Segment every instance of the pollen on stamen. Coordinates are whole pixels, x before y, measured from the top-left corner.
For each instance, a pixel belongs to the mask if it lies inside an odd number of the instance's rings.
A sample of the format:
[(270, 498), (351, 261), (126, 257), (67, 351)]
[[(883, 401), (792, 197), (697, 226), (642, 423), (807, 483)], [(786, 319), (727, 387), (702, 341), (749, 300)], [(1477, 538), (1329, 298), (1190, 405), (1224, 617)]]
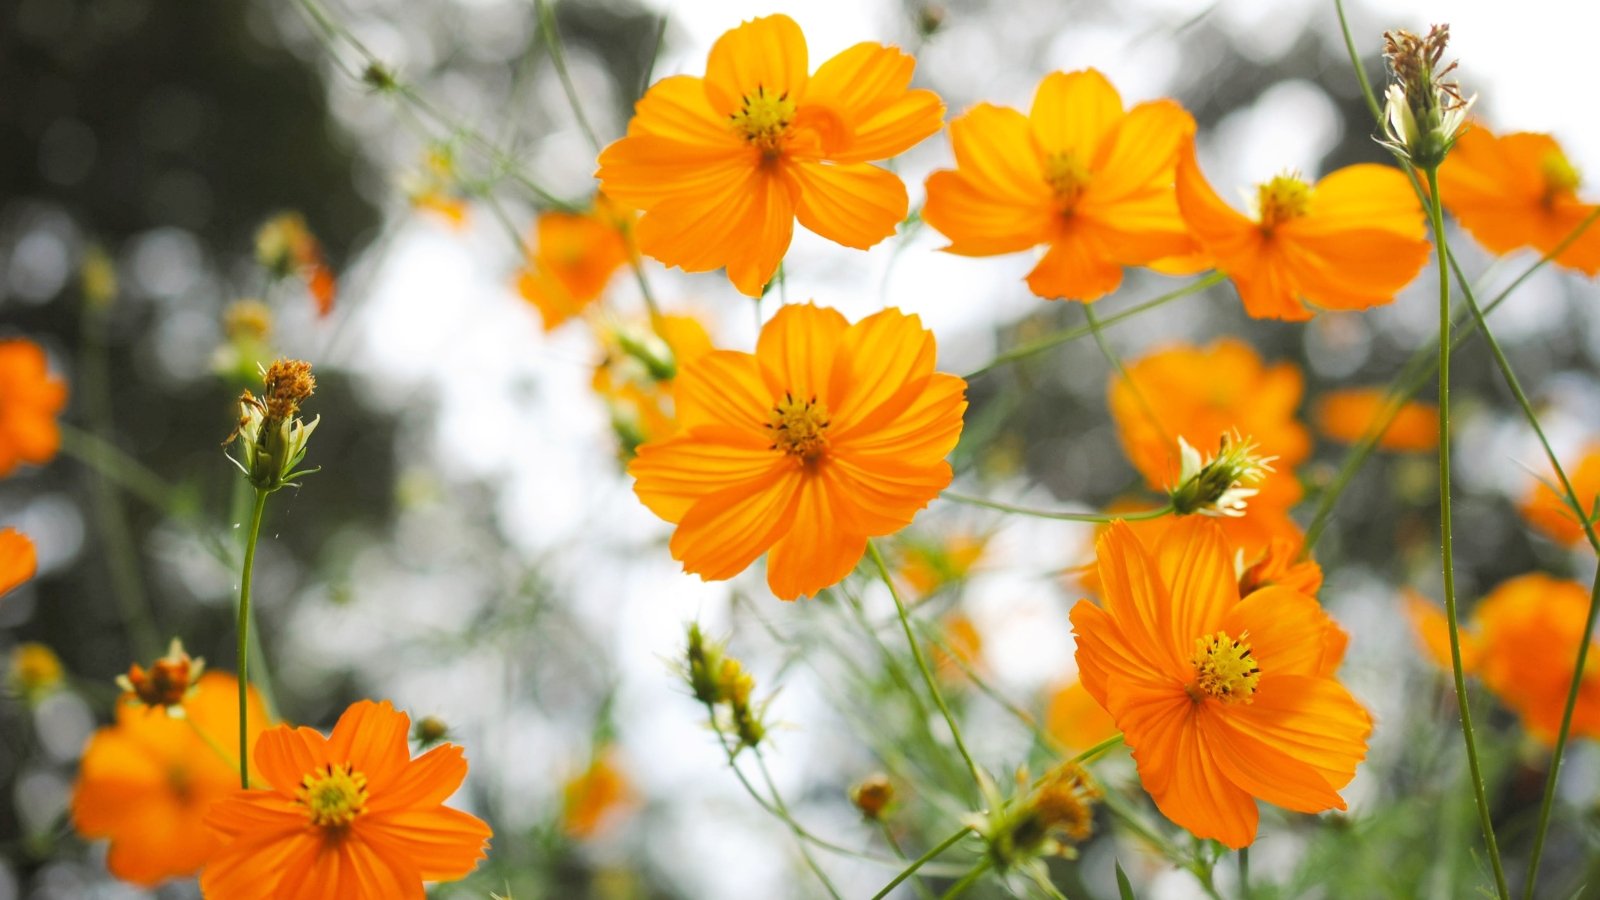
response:
[(740, 109), (729, 116), (732, 129), (748, 143), (762, 150), (767, 157), (774, 157), (781, 153), (782, 144), (796, 113), (796, 104), (789, 99), (787, 92), (775, 94), (769, 92), (762, 86), (758, 86), (756, 92), (742, 96)]
[(1260, 228), (1269, 232), (1280, 224), (1302, 217), (1308, 212), (1311, 195), (1311, 187), (1295, 173), (1284, 173), (1259, 186), (1257, 200)]
[(354, 771), (349, 764), (325, 766), (305, 776), (295, 799), (306, 808), (312, 825), (333, 828), (346, 826), (364, 811), (368, 797), (366, 776), (362, 773)]
[(1044, 165), (1044, 176), (1054, 195), (1058, 208), (1065, 214), (1070, 214), (1088, 186), (1091, 174), (1087, 166), (1075, 152), (1069, 150), (1053, 154), (1046, 159)]
[(1547, 206), (1558, 197), (1573, 194), (1581, 183), (1581, 174), (1565, 155), (1558, 151), (1552, 151), (1541, 160), (1540, 168), (1544, 181), (1544, 201)]
[(1191, 659), (1196, 679), (1185, 688), (1192, 699), (1199, 701), (1210, 698), (1226, 703), (1250, 703), (1259, 685), (1260, 671), (1245, 635), (1235, 640), (1225, 632), (1219, 631), (1197, 639), (1195, 651)]
[(805, 402), (796, 401), (791, 392), (786, 392), (783, 400), (774, 405), (763, 427), (772, 433), (773, 442), (768, 449), (781, 451), (808, 463), (814, 462), (823, 456), (828, 446), (826, 431), (832, 423), (827, 409), (814, 394)]

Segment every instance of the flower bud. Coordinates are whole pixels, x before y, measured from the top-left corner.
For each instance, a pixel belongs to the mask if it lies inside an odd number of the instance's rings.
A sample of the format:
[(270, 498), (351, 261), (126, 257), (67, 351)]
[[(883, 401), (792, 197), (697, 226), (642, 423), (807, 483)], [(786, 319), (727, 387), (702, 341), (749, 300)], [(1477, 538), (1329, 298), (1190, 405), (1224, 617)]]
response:
[(1385, 32), (1385, 53), (1395, 80), (1385, 92), (1385, 135), (1379, 142), (1420, 169), (1434, 169), (1442, 162), (1458, 137), (1476, 97), (1462, 99), (1458, 83), (1446, 78), (1456, 67), (1456, 62), (1440, 67), (1449, 36), (1449, 25), (1435, 25), (1424, 38), (1403, 30)]
[(849, 791), (849, 800), (862, 814), (865, 819), (876, 821), (881, 820), (886, 808), (895, 800), (895, 789), (888, 776), (882, 773), (873, 773), (851, 787)]
[(413, 727), (412, 739), (417, 743), (420, 749), (426, 749), (446, 739), (449, 735), (449, 726), (443, 719), (430, 715), (419, 719)]
[(225, 443), (238, 439), (241, 458), (234, 461), (259, 491), (274, 491), (315, 470), (296, 470), (305, 455), (310, 437), (320, 421), (320, 416), (307, 424), (297, 417), (300, 405), (314, 393), (315, 383), (310, 364), (302, 361), (279, 359), (262, 373), (265, 389), (261, 398), (246, 392), (240, 397), (241, 417), (233, 435)]
[(11, 657), (8, 678), (11, 687), (29, 703), (36, 703), (59, 688), (64, 678), (64, 668), (58, 656), (45, 644), (29, 642), (16, 646)]
[(170, 709), (181, 706), (204, 670), (205, 662), (203, 658), (192, 658), (185, 652), (180, 638), (173, 638), (166, 656), (155, 660), (148, 671), (134, 662), (127, 673), (117, 677), (116, 682), (123, 691), (125, 701), (141, 703), (148, 707)]
[(1257, 444), (1236, 434), (1222, 435), (1216, 455), (1210, 460), (1203, 459), (1198, 451), (1183, 438), (1179, 437), (1181, 468), (1178, 484), (1168, 490), (1173, 509), (1177, 515), (1200, 514), (1214, 516), (1243, 517), (1248, 497), (1258, 494), (1256, 486), (1272, 468), (1271, 464), (1276, 458), (1255, 455)]

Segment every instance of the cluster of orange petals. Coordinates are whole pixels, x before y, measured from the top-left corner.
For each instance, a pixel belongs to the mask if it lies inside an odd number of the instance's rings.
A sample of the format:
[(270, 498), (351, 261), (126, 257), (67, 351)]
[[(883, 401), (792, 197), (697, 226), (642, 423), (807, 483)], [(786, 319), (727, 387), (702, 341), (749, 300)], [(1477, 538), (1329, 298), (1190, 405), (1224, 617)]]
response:
[[(1460, 635), (1463, 670), (1478, 677), (1501, 702), (1516, 713), (1532, 736), (1549, 746), (1555, 741), (1570, 688), (1577, 653), (1584, 636), (1590, 589), (1579, 583), (1534, 573), (1515, 577), (1500, 584), (1477, 604)], [(1444, 670), (1451, 670), (1447, 620), (1441, 608), (1411, 591), (1405, 596), (1406, 610), (1429, 657)], [(1583, 673), (1571, 726), (1572, 735), (1600, 738), (1600, 670), (1591, 662)], [(1595, 660), (1598, 649), (1591, 643), (1589, 660)]]
[[(923, 219), (952, 241), (946, 250), (960, 255), (986, 256), (1018, 252), (1042, 245), (1048, 248), (1026, 280), (1038, 297), (1091, 301), (1117, 290), (1125, 267), (1194, 256), (1196, 247), (1179, 212), (1174, 193), (1174, 170), (1179, 149), (1195, 131), (1194, 119), (1173, 100), (1146, 101), (1126, 110), (1118, 92), (1100, 72), (1091, 70), (1049, 74), (1038, 87), (1029, 113), (982, 103), (951, 121), (949, 131), (957, 169), (935, 173), (927, 180)], [(1192, 271), (1203, 267), (1203, 261), (1192, 259), (1176, 268)]]
[[(1550, 135), (1520, 132), (1499, 136), (1475, 122), (1460, 136), (1438, 172), (1441, 202), (1475, 239), (1496, 255), (1528, 247), (1550, 255), (1596, 212), (1597, 205), (1578, 200), (1579, 174)], [(1553, 258), (1556, 263), (1592, 276), (1600, 272), (1600, 228), (1589, 227)]]
[(57, 452), (60, 439), (56, 416), (67, 404), (66, 384), (49, 376), (45, 351), (38, 345), (23, 339), (0, 340), (0, 478), (9, 475), (22, 463), (38, 465), (48, 462)]
[(945, 459), (961, 435), (966, 382), (934, 370), (936, 342), (917, 317), (889, 308), (851, 325), (838, 311), (806, 304), (784, 306), (761, 330), (755, 353), (716, 350), (683, 367), (675, 382), (676, 433), (642, 446), (629, 467), (638, 497), (656, 514), (677, 525), (669, 549), (686, 570), (711, 581), (731, 578), (767, 552), (768, 585), (776, 596), (789, 600), (833, 585), (852, 571), (865, 552), (868, 538), (896, 532), (951, 482), (952, 471)]
[(1218, 269), (1233, 279), (1248, 314), (1259, 319), (1308, 320), (1314, 313), (1313, 307), (1332, 310), (1362, 310), (1387, 303), (1420, 272), (1430, 255), (1422, 208), (1408, 179), (1396, 168), (1372, 164), (1353, 165), (1330, 173), (1312, 186), (1293, 175), (1281, 175), (1259, 187), (1256, 215), (1250, 217), (1232, 208), (1218, 196), (1199, 171), (1192, 140), (1180, 151), (1176, 174), (1177, 202), (1193, 237)]
[(468, 768), (460, 746), (445, 743), (412, 760), (409, 747), (410, 719), (387, 703), (363, 700), (347, 708), (328, 737), (312, 729), (279, 725), (261, 734), (251, 758), (266, 786), (236, 792), (212, 807), (205, 821), (224, 841), (203, 869), (200, 888), (209, 900), (313, 900), (317, 898), (383, 898), (387, 900), (423, 900), (423, 882), (460, 879), (484, 857), (490, 830), (480, 819), (443, 805), (464, 780)]
[(636, 803), (638, 798), (630, 781), (610, 750), (599, 752), (585, 770), (567, 781), (562, 790), (562, 827), (570, 836), (580, 839), (588, 839), (600, 834)]
[(35, 548), (31, 540), (24, 534), (13, 528), (0, 529), (0, 598), (33, 577), (37, 569), (37, 557)]
[(625, 231), (629, 215), (601, 194), (592, 211), (584, 213), (546, 212), (537, 218), (528, 264), (518, 273), (516, 285), (521, 296), (539, 310), (545, 330), (549, 332), (577, 315), (601, 296), (615, 272), (631, 258)]
[(1266, 554), (1275, 538), (1299, 533), (1286, 513), (1301, 498), (1302, 490), (1293, 470), (1311, 454), (1311, 434), (1295, 416), (1305, 387), (1302, 373), (1291, 363), (1266, 364), (1249, 344), (1231, 338), (1221, 339), (1204, 348), (1180, 345), (1157, 351), (1126, 366), (1127, 378), (1114, 377), (1109, 384), (1108, 406), (1120, 440), (1130, 461), (1151, 489), (1164, 490), (1176, 484), (1181, 468), (1178, 437), (1204, 453), (1214, 452), (1222, 435), (1237, 434), (1256, 442), (1261, 456), (1276, 458), (1243, 517), (1224, 520), (1230, 539), (1253, 560)]
[(1392, 419), (1377, 439), (1376, 447), (1397, 452), (1422, 452), (1434, 450), (1438, 445), (1438, 410), (1436, 405), (1410, 401), (1391, 409), (1394, 401), (1385, 390), (1376, 388), (1353, 388), (1327, 391), (1318, 398), (1314, 413), (1318, 429), (1331, 439), (1347, 444), (1356, 444), (1365, 438), (1370, 430), (1392, 415)]
[[(1524, 499), (1519, 509), (1529, 524), (1554, 541), (1568, 545), (1574, 545), (1585, 539), (1584, 527), (1563, 493), (1559, 493), (1548, 483), (1540, 480)], [(1600, 493), (1600, 443), (1587, 448), (1577, 466), (1566, 470), (1573, 489), (1586, 513), (1592, 510)]]
[(1124, 522), (1114, 522), (1098, 540), (1097, 553), (1103, 607), (1084, 599), (1070, 613), (1078, 643), (1076, 658), (1083, 687), (1109, 714), (1133, 751), (1141, 781), (1165, 816), (1196, 835), (1239, 849), (1254, 841), (1258, 820), (1257, 799), (1307, 814), (1346, 807), (1338, 791), (1348, 784), (1364, 755), (1373, 720), (1335, 677), (1347, 639), (1312, 597), (1287, 587), (1268, 586), (1241, 598), (1231, 549), (1215, 520), (1187, 516), (1169, 538), (1180, 550), (1153, 554)]
[(905, 187), (895, 175), (869, 163), (895, 156), (941, 129), (944, 105), (933, 92), (908, 89), (915, 60), (895, 48), (865, 41), (846, 49), (808, 74), (807, 46), (799, 26), (785, 15), (750, 20), (720, 37), (710, 51), (704, 78), (680, 74), (655, 83), (638, 103), (626, 135), (601, 152), (597, 176), (605, 193), (645, 212), (637, 227), (638, 249), (668, 265), (695, 272), (725, 268), (733, 285), (747, 296), (757, 297), (774, 275), (790, 243), (795, 219), (812, 232), (849, 247), (866, 249), (892, 234), (909, 209)]
[[(223, 755), (239, 758), (238, 683), (232, 675), (214, 672), (202, 676), (183, 704), (183, 718), (168, 714), (167, 709), (134, 702), (118, 703), (115, 724), (99, 730), (85, 748), (72, 801), (72, 815), (77, 829), (84, 837), (110, 839), (107, 867), (117, 878), (150, 887), (168, 879), (192, 875), (213, 858), (223, 843), (204, 822), (207, 810), (239, 789), (239, 769)], [(267, 711), (251, 690), (247, 723), (252, 741), (266, 728)]]

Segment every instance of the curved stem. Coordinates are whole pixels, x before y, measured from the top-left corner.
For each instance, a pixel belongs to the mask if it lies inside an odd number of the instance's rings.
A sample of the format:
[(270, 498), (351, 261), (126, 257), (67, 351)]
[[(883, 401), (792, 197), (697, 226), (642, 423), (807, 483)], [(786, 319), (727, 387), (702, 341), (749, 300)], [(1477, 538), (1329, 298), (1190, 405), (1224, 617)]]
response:
[(254, 560), (266, 502), (269, 492), (257, 489), (249, 527), (242, 567), (237, 624), (237, 641), (239, 700), (239, 764), (241, 788), (249, 788), (247, 711), (248, 705), (248, 655), (251, 614), (250, 602)]
[(1081, 764), (1090, 762), (1112, 749), (1124, 743), (1126, 735), (1119, 733), (1081, 752), (1069, 761)]
[[(784, 820), (793, 823), (793, 818), (787, 807), (765, 762), (764, 755), (758, 746), (752, 748), (759, 769), (771, 795), (774, 804)], [(814, 858), (803, 840), (796, 844), (804, 860), (830, 895), (837, 900), (841, 900), (841, 896), (827, 875)]]
[[(909, 858), (894, 835), (893, 830), (887, 821), (881, 818), (877, 820), (885, 840), (899, 858), (910, 863)], [(921, 878), (913, 874), (911, 879), (912, 887), (921, 900), (934, 900), (932, 893), (923, 882)]]
[(964, 876), (950, 887), (942, 896), (942, 900), (953, 900), (963, 894), (979, 880), (991, 867), (993, 863), (989, 857), (985, 856)]
[(944, 699), (911, 626), (908, 615), (883, 558), (875, 543), (868, 540), (868, 550), (895, 604), (898, 616), (915, 661), (922, 675), (924, 682), (950, 730), (953, 741), (971, 774), (976, 787), (981, 791), (985, 778), (967, 748), (955, 719)]
[(1494, 831), (1475, 740), (1460, 648), (1459, 619), (1453, 567), (1453, 529), (1451, 500), (1450, 435), (1450, 386), (1451, 338), (1449, 253), (1443, 225), (1443, 206), (1438, 200), (1437, 167), (1425, 169), (1430, 199), (1427, 205), (1431, 218), (1439, 270), (1439, 306), (1440, 326), (1438, 375), (1439, 393), (1439, 441), (1438, 458), (1443, 585), (1453, 677), (1472, 784), (1482, 831), (1495, 877), (1497, 891), (1502, 900), (1510, 896)]
[(1141, 521), (1159, 518), (1174, 513), (1170, 503), (1156, 509), (1114, 514), (1049, 511), (1017, 506), (945, 490), (940, 496), (951, 501), (1003, 512), (1053, 520), (1105, 524), (1116, 520)]
[(563, 45), (551, 7), (545, 0), (536, 0), (539, 27), (543, 31), (545, 43), (558, 76), (581, 130), (596, 155), (601, 151), (601, 144), (597, 135), (584, 113), (567, 66)]
[[(964, 378), (969, 381), (1002, 366), (1043, 352), (1061, 344), (1092, 334), (1095, 329), (1087, 326), (1081, 326), (1060, 331), (1003, 352), (985, 365), (966, 374)], [(1103, 328), (1181, 298), (1201, 291), (1223, 281), (1226, 277), (1222, 272), (1212, 272), (1204, 277), (1183, 287), (1099, 320), (1095, 327)]]
[(876, 893), (870, 900), (881, 900), (889, 894), (893, 889), (912, 876), (926, 864), (960, 841), (971, 829), (969, 825), (963, 827), (927, 851)]

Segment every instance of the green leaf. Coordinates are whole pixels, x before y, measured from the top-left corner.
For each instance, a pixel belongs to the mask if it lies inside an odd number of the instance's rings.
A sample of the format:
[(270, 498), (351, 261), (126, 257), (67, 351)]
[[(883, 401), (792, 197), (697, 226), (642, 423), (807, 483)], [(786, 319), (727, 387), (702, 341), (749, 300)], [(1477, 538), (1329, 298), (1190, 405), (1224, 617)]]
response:
[(1121, 900), (1137, 900), (1128, 877), (1120, 865), (1120, 861), (1114, 861), (1115, 867), (1115, 873), (1117, 881), (1119, 893)]

